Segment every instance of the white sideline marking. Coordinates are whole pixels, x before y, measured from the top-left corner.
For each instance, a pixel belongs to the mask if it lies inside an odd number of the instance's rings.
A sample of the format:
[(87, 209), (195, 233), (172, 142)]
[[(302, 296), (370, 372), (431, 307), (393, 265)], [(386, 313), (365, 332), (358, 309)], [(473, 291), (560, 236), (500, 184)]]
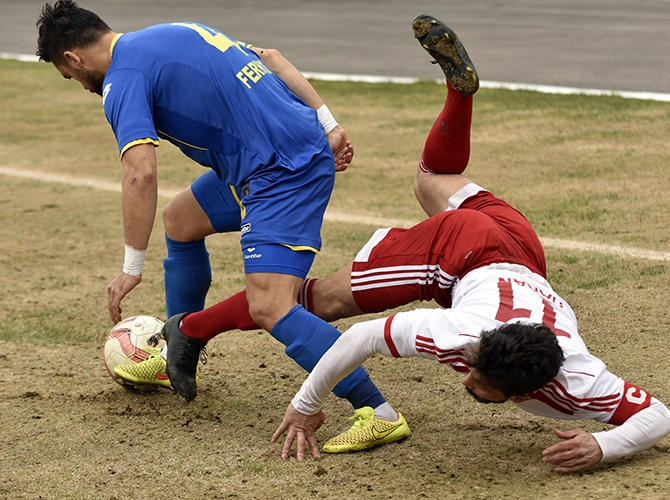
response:
[[(572, 250), (584, 252), (596, 252), (604, 254), (643, 260), (660, 261), (665, 262), (670, 260), (670, 253), (653, 251), (609, 245), (568, 240), (546, 237), (542, 237), (541, 241), (544, 246), (564, 250)], [(83, 186), (105, 191), (116, 192), (121, 192), (121, 184), (90, 179), (76, 178), (62, 175), (31, 171), (27, 171), (5, 167), (0, 167), (0, 175), (22, 178), (43, 182), (60, 183), (73, 186)], [(366, 216), (337, 212), (327, 211), (324, 219), (335, 222), (357, 223), (377, 227), (410, 227), (418, 221), (395, 220)], [(179, 191), (159, 189), (159, 196), (167, 198), (173, 198)]]
[[(78, 178), (57, 174), (53, 174), (44, 172), (28, 171), (5, 167), (0, 167), (0, 174), (10, 176), (45, 182), (60, 183), (73, 186), (83, 186), (105, 191), (117, 192), (121, 193), (121, 183), (108, 182), (99, 180)], [(172, 190), (163, 190), (159, 188), (159, 196), (172, 198), (180, 191)]]
[(39, 58), (35, 55), (19, 54), (14, 53), (0, 52), (0, 59), (15, 60), (23, 62), (39, 62)]
[[(670, 102), (670, 94), (650, 92), (624, 91), (579, 88), (504, 82), (480, 81), (480, 88), (533, 91), (540, 93), (575, 95), (608, 96), (616, 96), (624, 98)], [(344, 81), (368, 83), (383, 83), (412, 84), (427, 80), (410, 77), (388, 77), (368, 75), (350, 75), (303, 72), (303, 76), (308, 79), (327, 81)], [(438, 85), (444, 85), (444, 78), (434, 80)]]
[[(606, 96), (615, 96), (626, 98), (670, 102), (670, 94), (653, 92), (619, 91), (554, 86), (488, 81), (480, 81), (480, 88), (533, 91), (541, 93), (579, 95)], [(308, 79), (327, 81), (344, 81), (370, 83), (385, 83), (408, 84), (417, 83), (425, 79), (409, 77), (403, 77), (364, 75), (354, 75), (312, 72), (302, 72), (303, 76)], [(25, 62), (39, 62), (39, 58), (33, 55), (19, 54), (0, 52), (0, 58)], [(444, 85), (444, 78), (435, 80), (436, 84)]]
[(559, 239), (547, 237), (542, 237), (541, 241), (544, 247), (551, 247), (563, 250), (575, 250), (589, 252), (594, 252), (617, 256), (643, 260), (662, 261), (670, 261), (670, 253), (666, 252), (661, 252), (632, 248), (601, 244)]

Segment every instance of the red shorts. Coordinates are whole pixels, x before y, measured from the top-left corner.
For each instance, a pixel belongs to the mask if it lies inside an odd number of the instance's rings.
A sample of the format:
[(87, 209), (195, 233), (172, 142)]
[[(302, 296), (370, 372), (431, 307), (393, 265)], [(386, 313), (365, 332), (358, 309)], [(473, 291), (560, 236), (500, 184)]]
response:
[(351, 278), (353, 296), (360, 309), (366, 312), (380, 312), (419, 300), (426, 301), (433, 299), (443, 307), (450, 307), (452, 285), (469, 271), (495, 263), (519, 264), (546, 278), (546, 262), (543, 248), (534, 230), (526, 218), (510, 205), (487, 191), (482, 190), (464, 200), (457, 209), (442, 212), (408, 229), (391, 228), (378, 230), (354, 260)]

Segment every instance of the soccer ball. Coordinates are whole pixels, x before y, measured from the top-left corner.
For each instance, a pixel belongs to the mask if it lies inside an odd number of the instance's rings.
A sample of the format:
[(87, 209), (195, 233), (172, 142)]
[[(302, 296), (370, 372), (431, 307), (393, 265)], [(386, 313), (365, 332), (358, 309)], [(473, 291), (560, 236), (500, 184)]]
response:
[(164, 324), (161, 320), (150, 316), (138, 315), (123, 320), (114, 326), (108, 335), (104, 347), (104, 360), (106, 368), (112, 379), (120, 385), (124, 385), (121, 379), (114, 374), (113, 369), (120, 364), (138, 363), (148, 359), (151, 353), (146, 350), (147, 346), (162, 349), (166, 342), (161, 338), (156, 346), (148, 344), (149, 339), (160, 333)]

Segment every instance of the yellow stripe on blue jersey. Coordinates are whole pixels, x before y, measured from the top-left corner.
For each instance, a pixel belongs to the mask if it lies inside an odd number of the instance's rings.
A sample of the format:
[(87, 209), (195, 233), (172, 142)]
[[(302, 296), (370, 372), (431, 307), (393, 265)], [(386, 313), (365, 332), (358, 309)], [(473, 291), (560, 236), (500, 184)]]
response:
[(174, 137), (173, 137), (166, 133), (160, 130), (157, 130), (158, 134), (163, 136), (168, 139), (172, 142), (176, 142), (180, 144), (184, 145), (190, 148), (206, 151), (207, 151), (207, 148), (205, 148), (189, 144)]
[(123, 155), (126, 151), (134, 146), (142, 144), (153, 144), (156, 148), (160, 145), (158, 140), (151, 139), (149, 138), (144, 138), (146, 139), (142, 139), (134, 141), (133, 141), (125, 145), (120, 152), (120, 157), (124, 156)]

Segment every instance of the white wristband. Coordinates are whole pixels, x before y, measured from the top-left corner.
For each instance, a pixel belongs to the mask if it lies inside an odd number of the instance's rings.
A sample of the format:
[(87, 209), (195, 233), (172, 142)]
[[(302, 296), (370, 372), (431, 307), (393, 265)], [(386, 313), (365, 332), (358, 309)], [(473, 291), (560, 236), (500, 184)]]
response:
[(317, 110), (318, 118), (323, 127), (326, 134), (330, 132), (336, 127), (338, 126), (338, 122), (334, 118), (328, 107), (324, 104)]
[(125, 252), (123, 272), (129, 275), (137, 276), (142, 274), (147, 250), (138, 250), (126, 244), (125, 247)]

